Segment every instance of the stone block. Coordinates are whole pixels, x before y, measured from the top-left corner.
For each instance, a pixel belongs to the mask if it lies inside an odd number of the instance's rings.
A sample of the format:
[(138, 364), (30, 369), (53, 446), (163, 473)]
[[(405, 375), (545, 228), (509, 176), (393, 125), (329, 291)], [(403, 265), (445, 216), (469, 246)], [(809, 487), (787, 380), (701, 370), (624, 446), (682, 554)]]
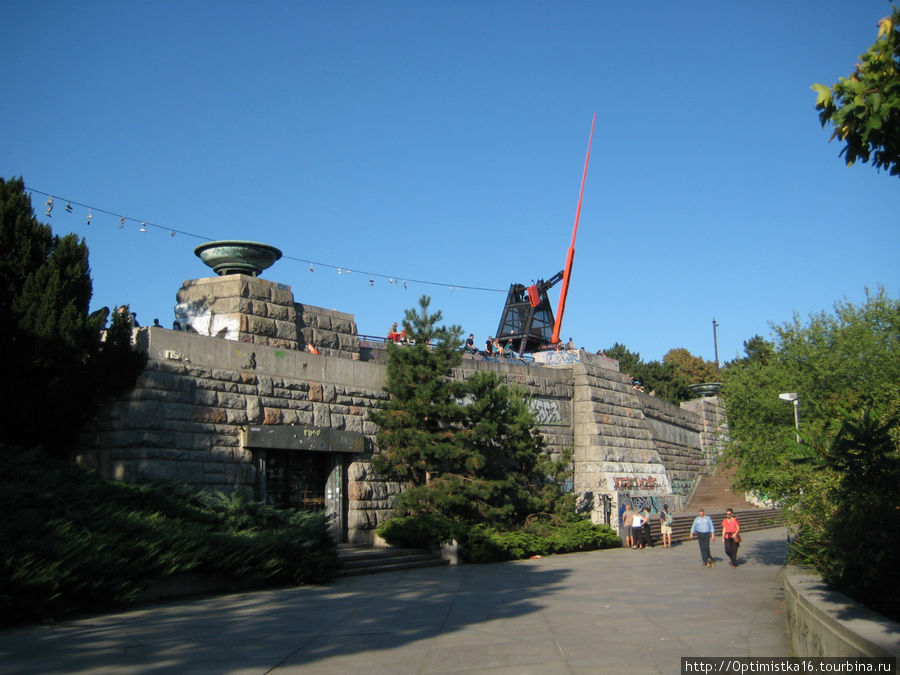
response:
[(279, 337), (275, 321), (271, 319), (256, 316), (244, 315), (240, 315), (240, 332), (256, 336), (273, 337)]
[(257, 397), (248, 397), (246, 399), (246, 414), (249, 423), (258, 423), (263, 421), (263, 408), (260, 401)]
[(210, 424), (223, 424), (227, 422), (227, 417), (223, 409), (210, 407), (196, 407), (192, 416), (192, 421)]
[(275, 330), (274, 336), (280, 340), (297, 341), (298, 336), (297, 327), (295, 323), (291, 321), (273, 319)]
[(239, 394), (227, 392), (220, 392), (217, 396), (217, 404), (219, 408), (241, 409), (246, 408), (245, 397)]
[(274, 284), (269, 290), (269, 297), (272, 302), (282, 305), (293, 307), (294, 299), (292, 291), (290, 286), (283, 284)]
[(316, 382), (309, 382), (308, 397), (309, 401), (324, 402), (324, 388), (322, 383)]
[(267, 304), (267, 316), (278, 321), (292, 322), (296, 330), (296, 314), (291, 307), (279, 304)]

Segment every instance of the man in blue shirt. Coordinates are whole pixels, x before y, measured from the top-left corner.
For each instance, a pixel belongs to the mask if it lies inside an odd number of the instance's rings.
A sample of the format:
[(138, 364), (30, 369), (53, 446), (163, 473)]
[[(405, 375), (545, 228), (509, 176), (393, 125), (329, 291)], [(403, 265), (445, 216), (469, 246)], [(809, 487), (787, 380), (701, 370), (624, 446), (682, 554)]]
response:
[(715, 527), (712, 519), (705, 515), (705, 510), (701, 508), (698, 512), (698, 516), (694, 519), (690, 533), (690, 538), (694, 538), (695, 533), (697, 537), (703, 564), (708, 567), (712, 567), (713, 563), (712, 557), (710, 551), (710, 540), (715, 543)]

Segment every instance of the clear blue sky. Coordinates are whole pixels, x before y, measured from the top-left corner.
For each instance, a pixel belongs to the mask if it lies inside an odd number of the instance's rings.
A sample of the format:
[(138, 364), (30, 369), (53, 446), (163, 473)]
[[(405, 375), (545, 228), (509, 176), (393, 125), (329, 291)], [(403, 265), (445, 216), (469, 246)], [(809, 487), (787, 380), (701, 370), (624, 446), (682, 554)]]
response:
[[(866, 285), (900, 292), (900, 181), (863, 164), (847, 169), (818, 121), (810, 85), (848, 75), (893, 6), (885, 0), (618, 2), (54, 2), (5, 0), (0, 25), (2, 96), (0, 100), (0, 176), (23, 176), (28, 186), (57, 197), (52, 219), (43, 218), (44, 195), (33, 195), (35, 211), (60, 234), (75, 232), (89, 244), (95, 307), (129, 303), (146, 326), (156, 317), (169, 327), (181, 281), (212, 275), (192, 251), (207, 239), (247, 239), (278, 246), (286, 256), (262, 276), (292, 286), (296, 301), (353, 313), (361, 333), (380, 335), (425, 293), (445, 317), (482, 341), (496, 330), (508, 285), (552, 276), (566, 264), (592, 114), (597, 118), (562, 337), (593, 351), (620, 342), (649, 361), (678, 346), (713, 360), (712, 318), (716, 317), (720, 360), (734, 358), (753, 334), (770, 335), (770, 325), (831, 308), (838, 300), (862, 301)], [(90, 226), (81, 205), (66, 214), (65, 199), (128, 217), (121, 230), (118, 218), (95, 211)], [(140, 233), (140, 220), (156, 225)]]

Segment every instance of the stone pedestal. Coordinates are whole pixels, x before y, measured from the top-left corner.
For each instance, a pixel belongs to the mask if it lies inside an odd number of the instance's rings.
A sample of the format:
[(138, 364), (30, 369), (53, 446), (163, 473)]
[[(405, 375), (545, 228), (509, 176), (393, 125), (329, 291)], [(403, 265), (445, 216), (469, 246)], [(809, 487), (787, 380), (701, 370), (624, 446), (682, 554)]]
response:
[(222, 276), (185, 281), (177, 294), (176, 319), (182, 330), (212, 337), (219, 337), (240, 342), (264, 345), (280, 349), (295, 350), (302, 348), (298, 341), (297, 318), (293, 295), (289, 286), (242, 274), (231, 274)]

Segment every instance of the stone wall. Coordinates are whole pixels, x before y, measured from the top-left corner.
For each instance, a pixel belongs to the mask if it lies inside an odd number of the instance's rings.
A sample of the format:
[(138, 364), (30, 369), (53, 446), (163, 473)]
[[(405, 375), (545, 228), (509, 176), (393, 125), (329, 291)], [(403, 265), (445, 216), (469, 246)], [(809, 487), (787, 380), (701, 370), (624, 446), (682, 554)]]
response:
[[(368, 420), (368, 412), (386, 398), (384, 350), (372, 344), (361, 347), (352, 315), (295, 303), (289, 287), (253, 277), (238, 275), (185, 282), (178, 296), (183, 332), (154, 327), (136, 330), (136, 345), (148, 354), (148, 363), (134, 390), (104, 409), (83, 434), (81, 460), (111, 478), (136, 482), (180, 482), (226, 491), (247, 488), (264, 497), (274, 454), (329, 453), (328, 506), (336, 517), (337, 536), (354, 543), (373, 543), (375, 527), (387, 517), (400, 486), (376, 476), (369, 461), (375, 449), (376, 426)], [(590, 512), (594, 522), (614, 522), (617, 506), (625, 503), (655, 505), (663, 497), (674, 508), (709, 462), (725, 417), (715, 397), (679, 407), (635, 391), (616, 362), (582, 352), (570, 352), (546, 364), (466, 358), (452, 376), (463, 379), (480, 370), (491, 370), (524, 391), (552, 453), (574, 449), (574, 487), (582, 510)], [(320, 356), (301, 350), (310, 339), (320, 348)]]
[(290, 287), (245, 275), (230, 275), (185, 281), (176, 296), (178, 303), (175, 308), (176, 320), (183, 330), (206, 336), (217, 337), (240, 342), (262, 344), (283, 349), (300, 349), (298, 341), (297, 316)]
[(857, 603), (845, 595), (829, 588), (814, 570), (788, 566), (783, 575), (785, 591), (786, 622), (794, 655), (801, 657), (900, 657), (900, 624), (889, 619)]
[[(668, 476), (673, 494), (686, 498), (690, 493), (698, 475), (708, 467), (703, 447), (704, 429), (703, 420), (697, 415), (664, 401), (641, 392), (636, 392), (640, 404), (652, 439)], [(680, 508), (681, 502), (674, 503), (669, 507)]]
[(306, 304), (295, 303), (295, 307), (297, 319), (297, 326), (301, 336), (302, 345), (312, 342), (322, 355), (337, 355), (359, 358), (360, 348), (357, 328), (353, 315), (341, 312), (321, 308)]

